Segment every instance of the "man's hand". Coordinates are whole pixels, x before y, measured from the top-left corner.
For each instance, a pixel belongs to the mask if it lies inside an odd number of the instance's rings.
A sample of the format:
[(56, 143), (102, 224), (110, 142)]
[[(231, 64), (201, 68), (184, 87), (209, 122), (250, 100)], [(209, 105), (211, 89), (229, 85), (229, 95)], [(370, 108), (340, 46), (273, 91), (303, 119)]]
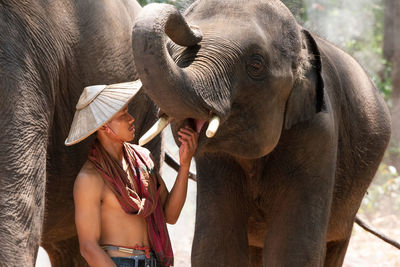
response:
[(180, 165), (183, 166), (190, 166), (190, 163), (193, 156), (195, 152), (197, 147), (198, 135), (193, 129), (187, 126), (183, 128), (181, 128), (178, 132), (179, 137), (178, 139), (181, 143), (181, 145), (179, 151)]

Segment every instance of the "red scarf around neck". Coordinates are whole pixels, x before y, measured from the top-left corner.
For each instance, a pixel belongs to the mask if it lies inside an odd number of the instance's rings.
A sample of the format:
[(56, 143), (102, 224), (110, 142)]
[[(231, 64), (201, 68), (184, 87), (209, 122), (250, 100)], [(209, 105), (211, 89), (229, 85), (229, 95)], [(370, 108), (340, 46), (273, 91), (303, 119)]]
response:
[[(128, 176), (121, 166), (103, 147), (97, 139), (96, 139), (92, 147), (89, 159), (95, 166), (102, 176), (104, 180), (116, 196), (122, 208), (126, 213), (133, 214), (144, 217), (146, 221), (149, 240), (152, 249), (156, 255), (159, 263), (163, 266), (169, 266), (173, 265), (173, 253), (167, 228), (163, 212), (163, 208), (159, 197), (157, 176), (154, 170), (154, 164), (150, 157), (150, 153), (147, 149), (124, 142), (123, 147), (124, 156), (132, 173), (134, 181), (129, 180)], [(137, 192), (133, 183), (136, 183)]]

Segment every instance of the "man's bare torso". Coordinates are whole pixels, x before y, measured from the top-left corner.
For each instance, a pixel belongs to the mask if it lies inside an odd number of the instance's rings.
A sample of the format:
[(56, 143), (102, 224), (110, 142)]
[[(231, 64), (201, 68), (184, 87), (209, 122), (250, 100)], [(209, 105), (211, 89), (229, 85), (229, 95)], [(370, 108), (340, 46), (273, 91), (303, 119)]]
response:
[[(95, 168), (91, 162), (86, 162), (82, 170), (89, 172), (98, 179), (102, 186), (98, 186), (101, 191), (101, 200), (100, 211), (101, 233), (99, 243), (101, 245), (108, 245), (134, 247), (136, 245), (149, 247), (150, 245), (148, 239), (146, 222), (144, 218), (136, 215), (126, 213), (121, 207), (120, 204), (112, 190), (107, 186), (99, 172)], [(115, 257), (122, 256), (129, 256), (125, 253), (116, 251), (106, 251), (109, 255)], [(128, 174), (131, 178), (131, 172), (127, 171)]]

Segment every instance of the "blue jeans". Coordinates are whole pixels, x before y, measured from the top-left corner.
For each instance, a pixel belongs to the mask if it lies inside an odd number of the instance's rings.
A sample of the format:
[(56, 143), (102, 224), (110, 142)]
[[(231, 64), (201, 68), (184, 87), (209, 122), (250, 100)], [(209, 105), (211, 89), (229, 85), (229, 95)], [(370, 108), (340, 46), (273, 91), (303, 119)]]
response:
[(141, 255), (139, 256), (117, 257), (111, 257), (111, 258), (117, 266), (118, 267), (156, 267), (157, 265), (156, 260), (154, 256), (151, 256), (149, 260), (144, 256), (146, 255)]

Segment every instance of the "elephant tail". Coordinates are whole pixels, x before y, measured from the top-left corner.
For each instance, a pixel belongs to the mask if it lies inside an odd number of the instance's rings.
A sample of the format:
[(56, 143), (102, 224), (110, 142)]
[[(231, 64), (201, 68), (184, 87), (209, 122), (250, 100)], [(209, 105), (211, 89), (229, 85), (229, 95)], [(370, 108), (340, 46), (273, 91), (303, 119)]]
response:
[(374, 229), (370, 226), (368, 225), (357, 216), (356, 217), (355, 222), (362, 228), (368, 232), (369, 232), (386, 242), (399, 249), (400, 249), (400, 243), (388, 237), (384, 234)]

